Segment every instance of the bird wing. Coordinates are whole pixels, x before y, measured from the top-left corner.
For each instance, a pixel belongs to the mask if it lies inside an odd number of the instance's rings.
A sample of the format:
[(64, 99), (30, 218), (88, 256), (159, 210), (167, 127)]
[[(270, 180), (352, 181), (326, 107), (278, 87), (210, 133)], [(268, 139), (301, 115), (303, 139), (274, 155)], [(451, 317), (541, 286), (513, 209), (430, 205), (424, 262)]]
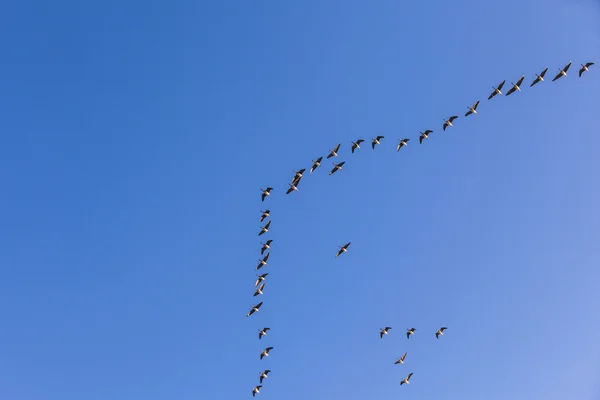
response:
[(348, 243), (344, 245), (344, 249), (345, 247), (347, 249), (351, 243), (352, 242), (348, 242)]
[(489, 100), (495, 96), (496, 95), (496, 91), (494, 89), (494, 93), (493, 91), (489, 96), (488, 99)]
[(262, 306), (263, 302), (262, 301), (256, 305), (255, 308), (258, 309)]
[(336, 153), (337, 153), (341, 145), (342, 144), (337, 144), (337, 145), (334, 149), (333, 151)]
[(413, 374), (414, 373), (409, 373), (407, 377), (407, 380), (409, 380)]
[(410, 331), (407, 331), (406, 335), (408, 339), (409, 337), (410, 339), (410, 333), (411, 335)]
[(293, 191), (295, 190), (291, 187), (286, 191), (286, 194), (289, 194)]
[(449, 119), (450, 122), (452, 122), (459, 117), (457, 116), (451, 116)]
[(247, 317), (251, 315), (256, 311), (254, 310), (256, 309), (252, 308), (247, 315)]
[(274, 348), (272, 347), (267, 347), (266, 350), (267, 353)]
[(534, 85), (540, 81), (540, 78), (538, 77), (536, 77), (532, 83), (531, 82), (530, 87), (534, 86)]
[(264, 201), (264, 200), (267, 195), (264, 193), (263, 193), (261, 197), (262, 201)]
[(380, 340), (382, 338), (384, 333), (382, 332), (384, 331), (380, 331)]
[(260, 294), (258, 289), (253, 295), (255, 297)]
[(353, 144), (351, 148), (351, 152), (354, 153), (354, 151), (356, 148), (357, 147), (356, 144)]
[(315, 164), (314, 163), (309, 172), (311, 175), (312, 173), (318, 166)]
[(337, 167), (342, 167), (345, 163), (345, 161), (340, 162), (338, 165), (337, 163)]
[(447, 330), (449, 328), (445, 327), (440, 328), (441, 331)]
[(524, 80), (525, 76), (523, 74), (522, 76), (518, 81), (516, 85), (520, 87), (522, 83)]
[(507, 97), (509, 95), (516, 91), (516, 88), (513, 86), (506, 94)]
[(383, 136), (377, 136), (377, 140), (379, 140), (385, 137)]
[(572, 62), (570, 62), (564, 67), (563, 71), (566, 73), (570, 67)]
[(554, 82), (555, 80), (559, 79), (562, 75), (562, 74), (560, 71), (553, 79), (552, 81)]
[(465, 112), (465, 117), (471, 114), (472, 114), (472, 112), (470, 109), (466, 114)]
[(263, 227), (267, 229), (270, 227), (271, 221), (267, 222), (267, 224)]
[(407, 354), (407, 352), (406, 352), (402, 355), (401, 359), (403, 362)]
[(419, 138), (420, 145), (422, 142), (424, 137), (422, 134)]
[(402, 146), (402, 142), (400, 142), (397, 147), (397, 151), (399, 151), (399, 150)]
[(447, 126), (447, 125), (445, 122), (443, 126), (443, 131), (445, 131)]
[(585, 70), (585, 69), (583, 66), (579, 71), (579, 77), (581, 77), (583, 73)]
[(502, 88), (504, 85), (506, 81), (507, 80), (505, 80), (501, 82), (497, 88), (499, 91), (503, 89)]
[(337, 166), (336, 166), (330, 171), (330, 175), (334, 174), (337, 170)]
[(338, 257), (343, 251), (341, 249), (337, 252), (336, 257)]
[(376, 142), (374, 141), (372, 141), (372, 148), (373, 150), (376, 144)]
[(386, 326), (385, 329), (387, 330), (391, 330), (392, 328), (393, 327)]
[(264, 256), (263, 261), (265, 262), (267, 261), (270, 255), (270, 252), (269, 252)]
[(589, 62), (585, 64), (587, 68), (588, 66), (588, 68), (593, 65), (594, 65), (594, 62)]
[(548, 67), (544, 69), (539, 76), (543, 78), (545, 75), (548, 69)]
[(266, 282), (262, 283), (262, 284), (259, 289), (260, 289), (261, 292), (264, 288), (266, 284)]
[(364, 142), (364, 140), (363, 139), (359, 139), (359, 141), (358, 139), (356, 143), (358, 143), (359, 144)]
[(269, 245), (270, 245), (270, 242), (271, 244), (273, 240), (272, 239), (268, 239), (270, 240), (267, 240), (266, 244)]
[(476, 102), (473, 106), (473, 109), (477, 109), (478, 105), (480, 102), (479, 100), (477, 101)]
[(439, 337), (439, 332), (436, 332), (435, 335), (436, 335), (436, 339), (440, 338)]

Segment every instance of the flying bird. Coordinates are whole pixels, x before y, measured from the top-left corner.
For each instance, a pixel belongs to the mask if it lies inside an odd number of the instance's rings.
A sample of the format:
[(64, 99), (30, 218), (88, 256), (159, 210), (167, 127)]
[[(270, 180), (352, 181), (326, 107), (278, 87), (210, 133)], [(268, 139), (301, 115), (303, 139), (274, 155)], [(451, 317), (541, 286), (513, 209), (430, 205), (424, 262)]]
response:
[(520, 87), (525, 77), (526, 76), (522, 75), (515, 85), (512, 81), (511, 84), (513, 85), (506, 94), (506, 96), (508, 96), (516, 91), (521, 91)]
[(337, 164), (333, 163), (334, 167), (329, 174), (330, 176), (338, 170), (342, 170), (342, 167), (345, 163), (345, 161), (343, 161)]
[(384, 138), (384, 136), (377, 136), (376, 138), (372, 138), (372, 149), (374, 149), (375, 145), (376, 145), (380, 144), (380, 140)]
[(558, 74), (554, 77), (552, 81), (554, 82), (555, 81), (563, 76), (567, 77), (567, 72), (572, 62), (570, 62), (561, 70), (560, 70)]
[(409, 380), (413, 374), (414, 373), (409, 373), (400, 383), (400, 385), (404, 384), (408, 384), (410, 383)]
[(420, 134), (419, 141), (421, 145), (423, 140), (423, 139), (427, 139), (430, 136), (428, 135), (434, 131), (431, 130), (426, 130), (425, 132), (421, 132)]
[(406, 333), (408, 340), (410, 337), (410, 335), (414, 334), (414, 333), (416, 330), (416, 328), (410, 328), (412, 329), (407, 329), (407, 333)]
[(478, 112), (476, 110), (480, 101), (479, 100), (475, 102), (473, 106), (468, 106), (469, 110), (465, 115), (465, 117), (470, 115), (473, 114), (478, 114)]
[(260, 383), (262, 384), (263, 379), (264, 379), (268, 378), (268, 374), (272, 371), (267, 369), (260, 373)]
[(261, 275), (256, 274), (257, 278), (257, 279), (255, 283), (255, 287), (259, 285), (262, 281), (263, 282), (268, 274), (269, 273), (265, 273)]
[(453, 121), (459, 116), (452, 116), (447, 120), (444, 119), (444, 121), (443, 130), (445, 131), (447, 127), (452, 127), (453, 125)]
[(264, 243), (261, 242), (262, 247), (261, 250), (261, 255), (263, 255), (264, 251), (271, 248), (270, 245), (271, 244), (273, 240), (271, 238)]
[(313, 171), (321, 165), (321, 162), (323, 157), (320, 157), (316, 160), (312, 160), (313, 164), (313, 165), (310, 170), (310, 174), (312, 174)]
[(360, 139), (355, 142), (352, 142), (351, 152), (354, 153), (355, 149), (360, 148), (360, 144), (365, 141), (361, 139)]
[(261, 387), (262, 389), (262, 385), (258, 385), (253, 389), (252, 394), (254, 398), (256, 394), (260, 393), (259, 391)]
[(441, 334), (443, 337), (443, 331), (449, 328), (445, 327), (441, 327), (436, 333), (436, 339), (438, 339)]
[(505, 81), (504, 79), (497, 87), (493, 87), (494, 91), (489, 95), (488, 100), (489, 100), (496, 96), (497, 95), (502, 95), (502, 94), (501, 90), (505, 83)]
[(535, 80), (530, 84), (530, 87), (534, 86), (536, 84), (541, 81), (543, 82), (544, 81), (544, 77), (548, 69), (548, 67), (547, 67), (538, 75), (539, 74), (535, 74), (536, 76)]
[(261, 302), (252, 307), (247, 316), (248, 317), (256, 312), (259, 312), (260, 307), (261, 307), (263, 303), (261, 300)]
[(263, 190), (262, 188), (260, 189), (262, 192), (262, 196), (261, 198), (263, 203), (266, 197), (271, 195), (270, 192), (274, 189), (271, 187), (267, 187), (267, 188)]
[(262, 213), (261, 217), (260, 222), (263, 222), (266, 218), (270, 217), (270, 210), (268, 209), (265, 210), (260, 212)]
[(253, 296), (261, 295), (263, 294), (263, 290), (265, 286), (266, 283), (263, 282), (260, 287), (259, 286)]
[(274, 348), (272, 347), (268, 347), (260, 353), (260, 358), (262, 361), (263, 357), (267, 357), (269, 356), (269, 352)]
[(589, 67), (595, 64), (593, 63), (595, 62), (589, 62), (585, 64), (586, 65), (581, 64), (582, 68), (579, 71), (579, 77), (581, 77), (584, 72), (589, 72)]
[(265, 336), (267, 335), (267, 331), (271, 330), (270, 329), (269, 327), (265, 327), (261, 330), (259, 330), (259, 340), (263, 337), (261, 336)]
[(259, 236), (263, 235), (263, 234), (268, 232), (269, 230), (270, 225), (271, 221), (268, 221), (266, 225), (263, 227), (261, 227), (261, 230), (258, 235)]
[(256, 266), (256, 270), (258, 270), (264, 266), (268, 266), (267, 261), (270, 255), (270, 252), (268, 252), (263, 258), (261, 261), (259, 258), (259, 263), (257, 267)]
[(286, 194), (289, 194), (294, 191), (299, 191), (299, 190), (296, 185), (297, 185), (297, 182), (289, 184), (287, 184), (291, 187), (286, 191)]
[(330, 152), (327, 157), (328, 158), (334, 157), (339, 155), (336, 153), (338, 152), (341, 145), (342, 144), (337, 144), (335, 148), (332, 150), (330, 150)]
[(392, 328), (388, 326), (384, 327), (386, 328), (380, 329), (380, 339), (384, 336), (382, 335), (387, 335)]
[(399, 142), (397, 146), (397, 151), (399, 151), (402, 147), (407, 146), (408, 142), (411, 139), (406, 138), (404, 139), (399, 139), (398, 138)]
[(339, 246), (339, 250), (336, 255), (336, 257), (337, 257), (343, 253), (348, 251), (347, 250), (347, 249), (351, 243), (352, 242), (349, 242), (343, 246)]
[(404, 364), (404, 362), (405, 358), (407, 354), (406, 352), (399, 358), (398, 358), (394, 364)]

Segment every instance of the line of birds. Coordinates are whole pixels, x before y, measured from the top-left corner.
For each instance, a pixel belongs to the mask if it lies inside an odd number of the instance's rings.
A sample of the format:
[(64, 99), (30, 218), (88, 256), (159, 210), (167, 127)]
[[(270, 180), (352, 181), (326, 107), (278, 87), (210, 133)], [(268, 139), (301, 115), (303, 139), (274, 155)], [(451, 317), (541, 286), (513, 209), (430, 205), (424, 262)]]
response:
[[(274, 240), (270, 239), (261, 244), (261, 253), (262, 259), (258, 259), (257, 271), (266, 266), (270, 255), (271, 244)], [(294, 175), (285, 194), (299, 191), (298, 187), (305, 174), (306, 168), (298, 170), (293, 170)], [(268, 273), (257, 274), (257, 278), (255, 282), (255, 297), (263, 294)], [(509, 96), (521, 89), (526, 75), (522, 75), (515, 83), (511, 82), (511, 87), (504, 96)], [(267, 369), (260, 373), (260, 384), (254, 387), (252, 391), (253, 397), (260, 392), (263, 380), (267, 378), (271, 370)], [(493, 90), (488, 97), (488, 101), (501, 93), (507, 80), (503, 80), (496, 86), (492, 86)], [(539, 74), (535, 73), (535, 78), (529, 86), (531, 87), (543, 81), (549, 68), (547, 67)], [(452, 126), (459, 115), (453, 115), (448, 118), (444, 118), (442, 127), (443, 131)], [(557, 73), (552, 82), (566, 76), (572, 62), (569, 62)], [(342, 143), (338, 143), (334, 148), (330, 149), (326, 159), (338, 157)], [(465, 114), (465, 118), (473, 114), (478, 114), (479, 99), (473, 105), (467, 106), (468, 110)], [(337, 163), (332, 161), (333, 167), (329, 173), (330, 176), (344, 168), (345, 160)], [(316, 169), (322, 166), (323, 156), (311, 161), (313, 162), (308, 174), (313, 173)], [(399, 138), (396, 148), (397, 152), (408, 145), (410, 138)], [(270, 195), (274, 188), (269, 186), (264, 189), (260, 189), (262, 193), (261, 198), (262, 203)], [(589, 72), (589, 69), (595, 62), (589, 62), (580, 65), (579, 78), (585, 72)], [(371, 146), (374, 151), (376, 145), (380, 145), (385, 136), (379, 135), (371, 139)], [(352, 142), (351, 150), (352, 154), (364, 143), (365, 139), (358, 139)], [(428, 129), (420, 133), (419, 140), (420, 144), (432, 134), (433, 130)], [(262, 236), (270, 231), (271, 219), (265, 225), (261, 226), (258, 236)], [(247, 317), (259, 311), (264, 302), (260, 302), (250, 308)], [(339, 247), (336, 257), (348, 251), (351, 241)], [(261, 223), (270, 216), (270, 209), (261, 210)], [(272, 346), (261, 351), (260, 358), (268, 357)], [(259, 330), (259, 339), (266, 335), (270, 328), (266, 327)], [(386, 327), (379, 332), (381, 338), (388, 333), (391, 327)], [(402, 380), (400, 384), (409, 384), (411, 373)], [(447, 327), (442, 327), (436, 333), (436, 338), (443, 334)], [(407, 338), (414, 334), (415, 328), (407, 329)], [(397, 360), (395, 364), (403, 364), (406, 353)]]

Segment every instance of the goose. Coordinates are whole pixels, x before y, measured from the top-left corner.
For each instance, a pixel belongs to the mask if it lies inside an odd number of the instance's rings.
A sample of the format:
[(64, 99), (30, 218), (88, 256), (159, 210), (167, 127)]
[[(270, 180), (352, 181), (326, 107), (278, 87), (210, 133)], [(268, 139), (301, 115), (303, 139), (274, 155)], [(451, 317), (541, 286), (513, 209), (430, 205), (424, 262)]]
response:
[(494, 91), (489, 95), (488, 100), (492, 99), (494, 97), (499, 94), (499, 95), (503, 95), (502, 94), (501, 90), (506, 81), (504, 79), (497, 87), (493, 87)]
[(261, 301), (260, 303), (256, 304), (256, 305), (251, 307), (251, 309), (247, 315), (247, 317), (248, 317), (256, 312), (259, 312), (260, 307), (262, 306), (263, 302)]
[(589, 62), (585, 64), (586, 65), (581, 64), (582, 68), (579, 71), (579, 77), (581, 77), (584, 72), (589, 72), (589, 67), (595, 64), (593, 63), (595, 62)]
[(452, 116), (447, 120), (444, 119), (444, 121), (443, 130), (445, 131), (447, 127), (452, 127), (453, 125), (453, 121), (459, 117), (457, 116)]
[(413, 374), (414, 373), (409, 373), (400, 383), (400, 385), (404, 384), (408, 384), (410, 383), (409, 380)]
[(268, 347), (260, 353), (260, 358), (262, 361), (263, 357), (267, 357), (269, 356), (269, 352), (274, 348), (272, 347)]
[(270, 210), (268, 209), (261, 211), (262, 215), (261, 216), (260, 222), (263, 222), (266, 218), (270, 217)]
[(436, 339), (438, 339), (441, 334), (443, 337), (443, 331), (449, 328), (445, 327), (441, 327), (436, 333)]
[(337, 257), (343, 253), (348, 251), (347, 250), (347, 249), (351, 243), (352, 242), (349, 242), (343, 246), (339, 246), (339, 250), (336, 255), (336, 257)]
[(289, 184), (287, 184), (291, 187), (286, 191), (286, 194), (289, 194), (294, 191), (299, 191), (299, 190), (296, 185), (299, 183), (297, 182)]
[(355, 149), (360, 148), (360, 143), (364, 142), (364, 140), (360, 139), (355, 142), (352, 142), (351, 152), (354, 153)]
[(407, 354), (406, 352), (399, 358), (398, 358), (394, 364), (404, 364), (404, 360)]
[(513, 85), (506, 94), (506, 96), (508, 96), (516, 91), (521, 91), (520, 87), (525, 77), (526, 76), (522, 75), (515, 85), (512, 81), (511, 84)]
[(376, 145), (380, 144), (380, 140), (384, 138), (384, 136), (377, 136), (376, 138), (372, 138), (372, 149), (374, 149), (375, 145)]
[(382, 339), (383, 335), (387, 335), (392, 328), (388, 326), (384, 327), (386, 328), (380, 329), (380, 339)]
[(323, 157), (320, 157), (316, 160), (312, 160), (313, 164), (313, 165), (310, 170), (310, 174), (312, 174), (313, 171), (321, 165), (321, 162)]
[(261, 250), (261, 255), (263, 255), (264, 251), (271, 248), (270, 245), (271, 244), (273, 240), (271, 238), (264, 243), (261, 242), (262, 247)]
[(267, 369), (260, 373), (260, 383), (262, 384), (263, 379), (264, 379), (268, 378), (268, 374), (272, 371)]
[(267, 188), (263, 190), (262, 188), (260, 189), (262, 192), (262, 198), (261, 196), (263, 203), (266, 197), (271, 195), (270, 192), (274, 189), (271, 187), (267, 187)]
[(261, 227), (261, 230), (258, 235), (259, 236), (263, 235), (263, 234), (268, 232), (269, 230), (270, 225), (271, 221), (268, 221), (266, 225), (263, 227)]
[(431, 130), (427, 130), (424, 132), (420, 132), (420, 134), (419, 141), (421, 145), (423, 140), (423, 139), (427, 139), (430, 136), (428, 135), (434, 131)]
[(267, 331), (271, 330), (270, 329), (269, 327), (265, 327), (261, 330), (259, 330), (259, 340), (263, 337), (261, 336), (265, 336), (267, 335)]
[(465, 118), (466, 117), (472, 114), (478, 114), (478, 112), (476, 110), (478, 105), (480, 101), (479, 100), (475, 102), (473, 106), (469, 107), (468, 105), (469, 111), (465, 114)]
[(342, 144), (337, 144), (335, 148), (332, 150), (330, 150), (330, 152), (327, 157), (328, 158), (334, 157), (339, 155), (336, 153), (338, 152), (341, 145)]
[(407, 329), (407, 333), (406, 333), (408, 340), (410, 337), (410, 335), (414, 334), (414, 333), (416, 330), (416, 328), (410, 328), (412, 329)]
[(266, 283), (263, 282), (260, 287), (259, 286), (253, 296), (261, 295), (263, 294), (263, 290), (265, 286)]
[(535, 80), (530, 84), (530, 87), (534, 86), (536, 84), (541, 81), (543, 82), (544, 81), (544, 77), (548, 69), (548, 67), (546, 67), (539, 75), (535, 74), (536, 76)]
[(262, 389), (262, 385), (258, 385), (253, 389), (252, 394), (254, 398), (256, 394), (260, 393), (259, 391), (261, 387)]
[(292, 184), (296, 187), (302, 178), (305, 171), (305, 169), (302, 169), (298, 171), (294, 170), (295, 175), (294, 176), (292, 179)]
[(333, 163), (334, 167), (329, 174), (330, 176), (338, 170), (342, 170), (342, 167), (345, 163), (345, 161), (343, 161), (337, 164)]
[(397, 139), (400, 141), (398, 145), (397, 146), (397, 151), (399, 151), (402, 147), (407, 146), (408, 142), (411, 139), (406, 138), (404, 139)]
[(255, 283), (255, 287), (259, 285), (262, 281), (263, 282), (268, 274), (269, 273), (265, 273), (261, 275), (258, 275), (257, 273), (257, 279)]
[(555, 81), (563, 76), (567, 77), (567, 72), (572, 62), (570, 62), (561, 70), (560, 70), (558, 74), (554, 77), (552, 81), (554, 82)]
[(264, 266), (268, 266), (267, 261), (270, 255), (270, 252), (266, 252), (268, 253), (263, 257), (262, 261), (261, 259), (259, 259), (259, 263), (257, 267), (256, 266), (256, 270), (258, 270)]

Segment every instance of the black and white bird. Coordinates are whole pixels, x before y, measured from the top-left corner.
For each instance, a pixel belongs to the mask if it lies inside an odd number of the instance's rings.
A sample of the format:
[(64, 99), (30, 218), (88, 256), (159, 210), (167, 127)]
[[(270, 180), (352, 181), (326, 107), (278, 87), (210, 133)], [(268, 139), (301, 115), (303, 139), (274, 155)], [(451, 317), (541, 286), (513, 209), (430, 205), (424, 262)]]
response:
[(399, 142), (397, 146), (397, 151), (399, 151), (402, 147), (407, 146), (408, 142), (411, 139), (406, 138), (404, 139), (399, 139), (398, 138)]
[(552, 81), (554, 82), (555, 81), (563, 76), (567, 77), (567, 72), (572, 63), (573, 62), (569, 62), (564, 68), (560, 70), (558, 74), (554, 77)]
[(444, 121), (443, 130), (445, 131), (447, 127), (452, 127), (453, 125), (453, 121), (459, 117), (457, 116), (451, 116), (448, 120), (444, 119)]
[(268, 276), (268, 273), (265, 273), (261, 275), (256, 274), (257, 278), (257, 279), (255, 283), (255, 287), (259, 285), (261, 282), (265, 281), (266, 276)]
[(321, 162), (323, 157), (320, 157), (316, 160), (312, 160), (313, 164), (309, 172), (311, 175), (313, 171), (321, 165)]
[(380, 339), (384, 336), (382, 335), (387, 335), (392, 328), (388, 326), (384, 327), (386, 328), (380, 329)]
[(268, 209), (261, 211), (262, 215), (261, 216), (260, 222), (263, 222), (266, 218), (270, 217), (270, 210)]
[(341, 145), (342, 144), (337, 144), (335, 148), (332, 150), (330, 150), (330, 152), (327, 157), (328, 158), (334, 157), (338, 156), (337, 152), (338, 152)]
[(268, 374), (272, 371), (268, 369), (260, 373), (260, 382), (262, 385), (263, 379), (264, 379), (268, 378)]
[(339, 250), (336, 255), (336, 257), (337, 257), (343, 253), (348, 251), (347, 249), (351, 243), (352, 242), (349, 242), (343, 246), (339, 246)]
[(260, 190), (262, 191), (262, 195), (261, 199), (264, 203), (264, 201), (266, 197), (271, 195), (270, 192), (274, 189), (271, 187), (267, 187), (267, 188), (263, 190), (262, 187)]
[(480, 102), (479, 100), (475, 102), (473, 106), (468, 106), (469, 110), (468, 111), (465, 115), (465, 117), (470, 115), (473, 114), (478, 114), (478, 112), (476, 110)]
[(248, 317), (256, 312), (259, 312), (260, 307), (261, 307), (263, 303), (261, 300), (261, 302), (252, 307), (247, 316)]
[(268, 347), (260, 353), (260, 357), (261, 361), (264, 357), (268, 357), (269, 356), (269, 352), (274, 348), (272, 347)]
[(260, 236), (269, 231), (269, 226), (270, 228), (271, 221), (268, 221), (266, 225), (262, 227), (261, 226), (261, 230), (258, 235), (259, 236)]
[(297, 182), (293, 182), (295, 183), (287, 184), (290, 186), (288, 190), (287, 189), (286, 194), (289, 194), (294, 191), (299, 191), (299, 190), (296, 185), (297, 185), (299, 181)]
[(420, 132), (420, 135), (419, 140), (420, 144), (422, 144), (423, 139), (426, 139), (430, 136), (428, 135), (434, 131), (431, 130), (427, 130), (423, 132)]
[(355, 149), (359, 149), (362, 142), (364, 142), (364, 140), (360, 139), (359, 138), (356, 142), (352, 142), (351, 152), (354, 153)]
[(262, 261), (261, 259), (259, 259), (259, 263), (256, 268), (256, 270), (258, 270), (262, 268), (264, 266), (268, 266), (267, 261), (270, 255), (270, 252), (269, 252), (263, 257)]
[(406, 333), (408, 340), (410, 337), (410, 335), (414, 334), (414, 333), (416, 330), (416, 328), (410, 328), (412, 329), (407, 329), (407, 333)]
[(497, 87), (493, 87), (494, 91), (489, 95), (488, 100), (489, 100), (496, 96), (497, 95), (502, 95), (502, 93), (501, 91), (505, 83), (505, 81), (504, 79)]
[(304, 173), (306, 169), (300, 169), (299, 171), (293, 170), (293, 171), (295, 174), (293, 178), (292, 179), (292, 184), (297, 185), (303, 176), (303, 172)]
[(544, 81), (544, 77), (548, 69), (548, 67), (546, 67), (539, 75), (535, 73), (536, 77), (532, 83), (530, 84), (530, 88), (539, 82), (543, 82)]
[(595, 62), (589, 62), (584, 65), (585, 64), (581, 64), (582, 68), (579, 71), (579, 77), (581, 77), (584, 72), (589, 72), (589, 67), (595, 64), (593, 63)]
[(521, 91), (520, 87), (525, 77), (523, 74), (519, 79), (516, 84), (511, 82), (512, 86), (513, 85), (506, 94), (506, 96), (508, 96), (516, 91)]
[(407, 353), (406, 352), (399, 358), (398, 358), (394, 364), (404, 364), (404, 361), (406, 357)]
[(400, 383), (400, 385), (407, 384), (411, 383), (409, 381), (411, 377), (413, 374), (414, 373), (409, 373)]
[(264, 243), (261, 242), (262, 247), (261, 248), (261, 255), (263, 255), (264, 251), (268, 250), (266, 249), (271, 249), (270, 244), (271, 244), (273, 240), (271, 238)]
[(265, 286), (266, 283), (263, 282), (256, 290), (256, 291), (253, 296), (261, 295), (263, 294), (263, 290)]
[(372, 138), (372, 149), (374, 149), (375, 145), (376, 145), (380, 144), (380, 140), (384, 138), (384, 136), (377, 136), (376, 138)]
[(259, 337), (258, 335), (259, 340), (263, 337), (261, 336), (266, 336), (268, 331), (271, 329), (268, 327), (264, 327), (263, 329), (259, 330)]
[(252, 390), (252, 394), (254, 398), (255, 396), (255, 395), (260, 393), (260, 388), (262, 388), (262, 385), (258, 385)]
[(445, 327), (442, 327), (436, 332), (435, 336), (436, 334), (436, 339), (438, 339), (441, 334), (443, 337), (443, 331), (449, 328)]
[(342, 167), (345, 163), (345, 161), (341, 161), (343, 162), (337, 163), (339, 164), (333, 163), (334, 167), (330, 172), (329, 175), (331, 175), (335, 173), (336, 171), (341, 170), (342, 170)]

